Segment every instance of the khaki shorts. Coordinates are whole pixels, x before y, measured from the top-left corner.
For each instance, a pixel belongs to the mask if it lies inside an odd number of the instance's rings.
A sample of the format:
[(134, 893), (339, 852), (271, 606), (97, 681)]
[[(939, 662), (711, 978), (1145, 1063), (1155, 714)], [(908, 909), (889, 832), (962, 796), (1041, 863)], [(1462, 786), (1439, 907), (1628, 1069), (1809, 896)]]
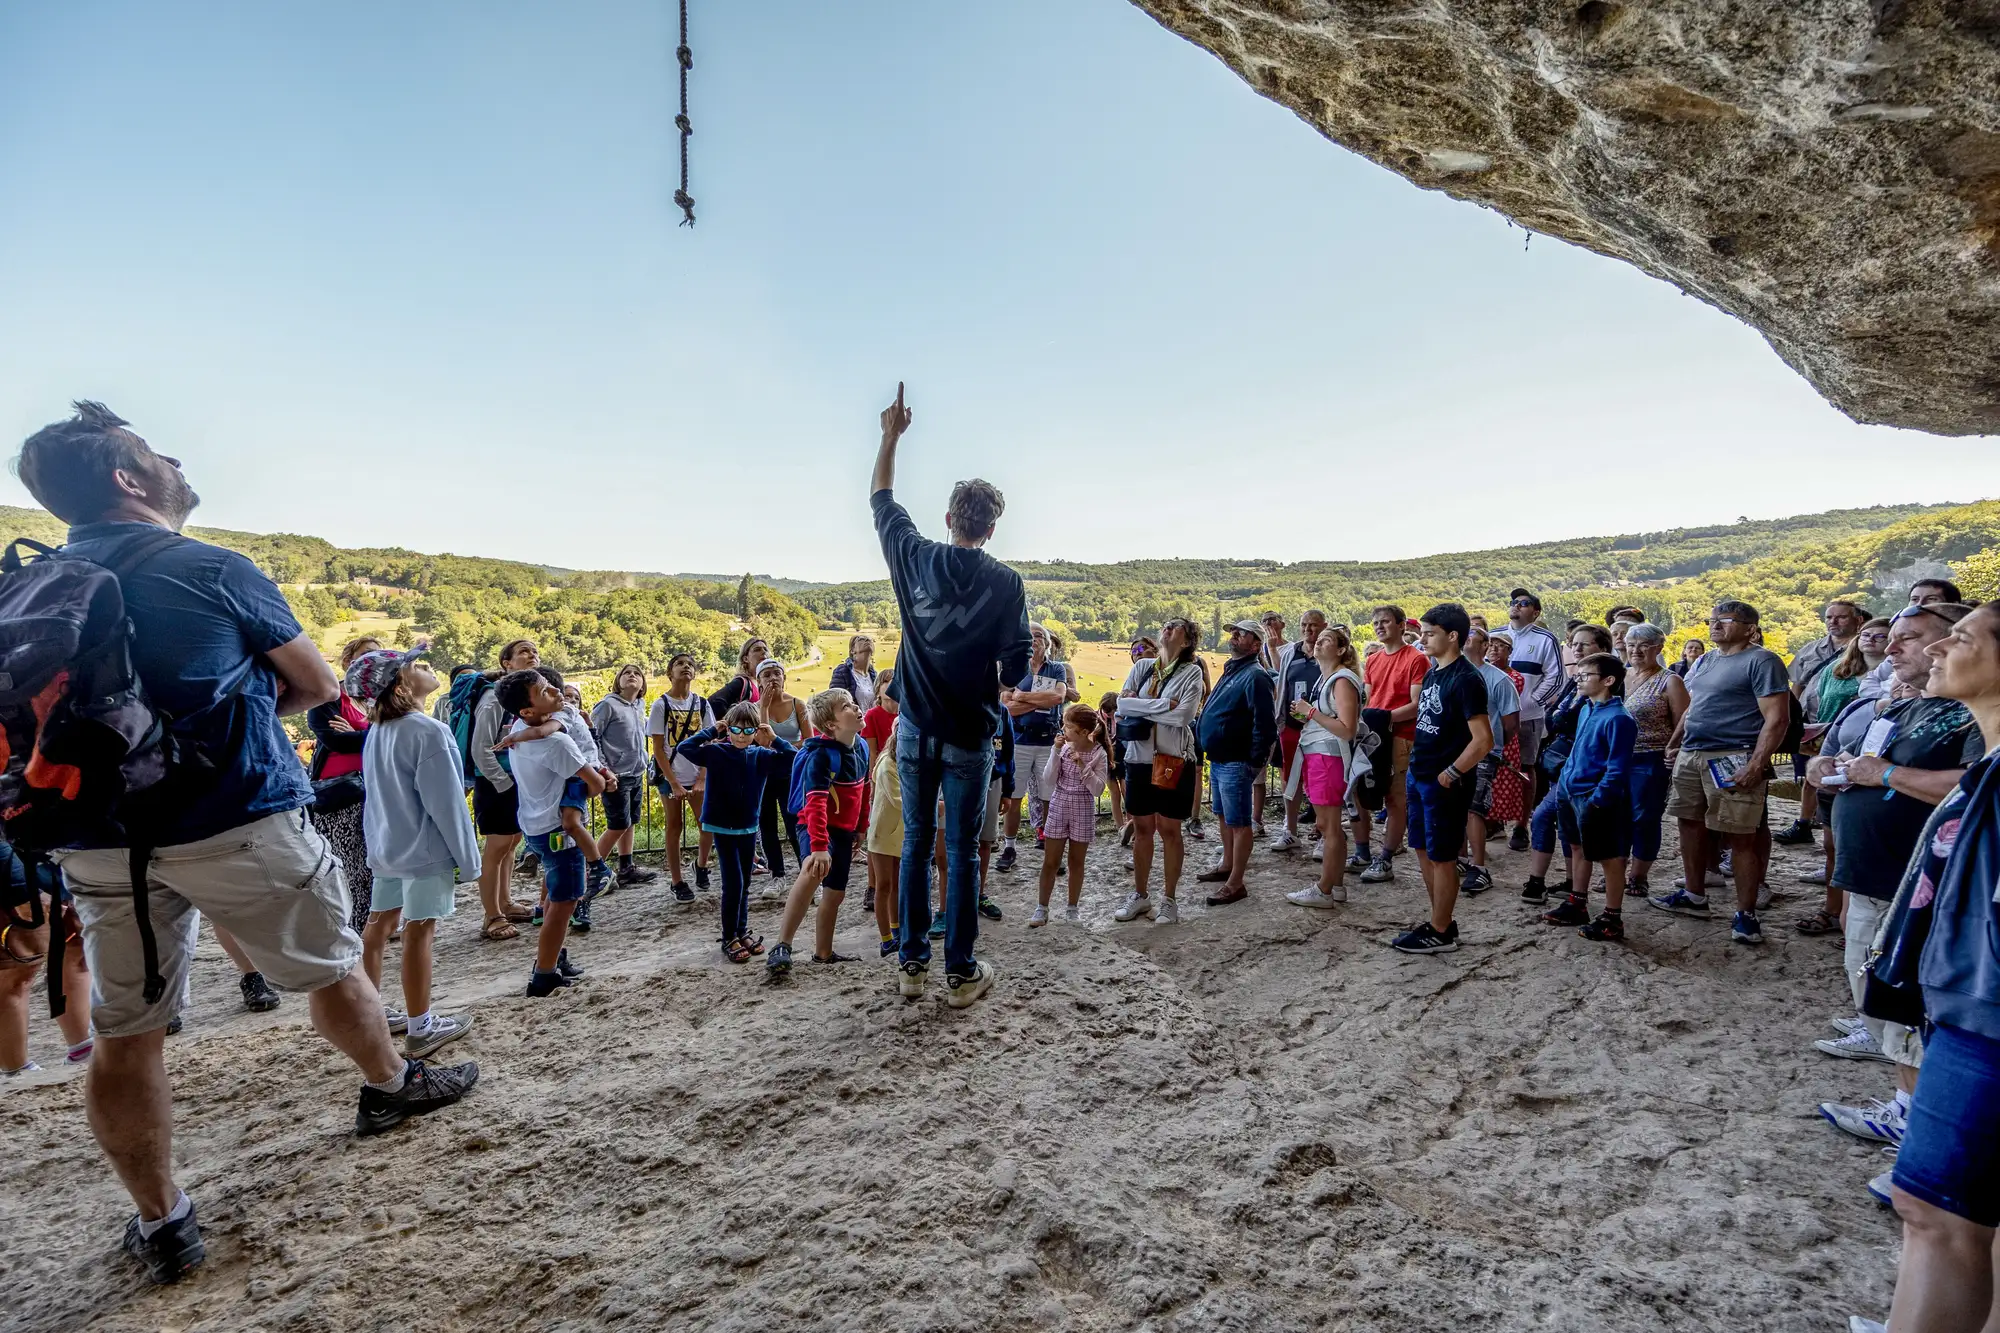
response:
[[(1402, 777), (1408, 770), (1413, 744), (1412, 740), (1394, 736), (1392, 743), (1391, 779)], [(1399, 788), (1401, 783), (1394, 784)]]
[[(1850, 891), (1846, 893), (1847, 914), (1845, 924), (1844, 963), (1858, 1013), (1863, 991), (1861, 971), (1873, 953), (1876, 941), (1891, 906), (1890, 901), (1870, 898)], [(1912, 1068), (1921, 1068), (1923, 1050), (1921, 1035), (1909, 1027), (1862, 1015), (1864, 1024), (1881, 1049), (1897, 1064)]]
[(92, 980), (92, 1018), (99, 1036), (129, 1036), (166, 1026), (183, 1005), (201, 913), (229, 931), (265, 978), (281, 989), (310, 992), (341, 981), (360, 960), (361, 941), (349, 925), (350, 897), (338, 860), (302, 810), (273, 814), (206, 840), (157, 849), (150, 864), (148, 905), (166, 989), (157, 1004), (145, 1003), (143, 954), (132, 895), (128, 852), (122, 849), (75, 851), (57, 857), (75, 903)]
[(1717, 787), (1707, 766), (1711, 760), (1747, 757), (1748, 751), (1682, 751), (1678, 754), (1671, 776), (1671, 789), (1665, 815), (1676, 820), (1702, 821), (1709, 830), (1730, 835), (1754, 835), (1764, 817), (1767, 781), (1762, 775), (1752, 784), (1739, 777), (1739, 785), (1728, 789)]
[[(1000, 826), (1000, 816), (1003, 804), (1002, 795), (1002, 780), (996, 777), (990, 781), (989, 790), (979, 841), (988, 844), (996, 844)], [(1018, 796), (1012, 798), (1018, 800)]]

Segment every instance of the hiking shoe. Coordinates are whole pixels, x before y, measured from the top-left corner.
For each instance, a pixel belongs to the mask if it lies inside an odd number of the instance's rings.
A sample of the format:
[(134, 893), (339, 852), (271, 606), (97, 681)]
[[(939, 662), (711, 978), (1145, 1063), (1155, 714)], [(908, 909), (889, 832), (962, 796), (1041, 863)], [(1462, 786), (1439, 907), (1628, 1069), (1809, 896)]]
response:
[(773, 945), (769, 951), (766, 964), (768, 974), (775, 976), (789, 973), (792, 965), (792, 947), (782, 941)]
[(471, 1016), (446, 1015), (434, 1018), (427, 1032), (406, 1035), (403, 1046), (403, 1054), (409, 1059), (422, 1059), (450, 1042), (466, 1034), (474, 1024)]
[(251, 1012), (267, 1012), (277, 1009), (281, 1003), (281, 995), (273, 989), (260, 971), (252, 971), (241, 975), (239, 983), (245, 1008)]
[(1542, 913), (1540, 919), (1546, 924), (1575, 927), (1588, 924), (1591, 918), (1586, 901), (1570, 895), (1554, 907)]
[(1733, 916), (1731, 938), (1737, 942), (1754, 945), (1764, 943), (1759, 921), (1754, 912), (1737, 911)]
[(385, 1006), (384, 1013), (388, 1031), (393, 1036), (403, 1035), (407, 1032), (408, 1016), (401, 1010)]
[(1287, 901), (1300, 906), (1310, 908), (1329, 909), (1345, 901), (1346, 897), (1344, 886), (1336, 886), (1332, 891), (1322, 892), (1316, 884), (1284, 895)]
[(1153, 917), (1156, 925), (1168, 925), (1179, 924), (1181, 919), (1176, 899), (1163, 897), (1154, 908)]
[(1822, 1053), (1836, 1058), (1887, 1063), (1893, 1063), (1875, 1040), (1871, 1033), (1864, 1026), (1840, 1038), (1814, 1041), (1814, 1047)]
[(1711, 915), (1710, 906), (1705, 898), (1697, 898), (1682, 888), (1677, 888), (1669, 894), (1648, 898), (1647, 902), (1656, 909), (1674, 914), (1703, 919)]
[(1812, 826), (1803, 820), (1795, 819), (1787, 828), (1772, 833), (1771, 838), (1774, 843), (1790, 846), (1810, 845), (1814, 842)]
[(977, 907), (979, 915), (995, 921), (1002, 920), (1003, 914), (1000, 905), (990, 897), (982, 893), (979, 897)]
[(1899, 1146), (1907, 1130), (1907, 1113), (1894, 1102), (1871, 1101), (1864, 1106), (1850, 1106), (1828, 1102), (1818, 1104), (1819, 1113), (1838, 1129), (1863, 1140)]
[(995, 870), (1002, 873), (1010, 872), (1017, 866), (1017, 849), (1014, 844), (1010, 843), (1003, 847), (994, 866)]
[(680, 903), (692, 903), (695, 899), (695, 892), (683, 880), (676, 880), (671, 887), (675, 900)]
[(989, 991), (996, 975), (992, 965), (983, 961), (975, 961), (970, 975), (947, 974), (947, 1006), (957, 1009), (969, 1007)]
[(585, 970), (580, 966), (575, 964), (569, 959), (566, 947), (559, 949), (556, 971), (565, 978), (575, 979), (584, 976)]
[(1032, 911), (1028, 924), (1030, 928), (1038, 928), (1046, 925), (1049, 919), (1048, 906), (1038, 904)]
[(544, 923), (545, 913), (543, 906), (538, 903), (532, 911), (530, 924), (538, 928)]
[(1448, 933), (1440, 933), (1427, 921), (1418, 923), (1397, 937), (1392, 943), (1392, 947), (1401, 952), (1416, 954), (1425, 954), (1455, 951), (1459, 948), (1455, 927)]
[(413, 1116), (424, 1114), (453, 1104), (473, 1088), (479, 1077), (478, 1064), (470, 1062), (448, 1066), (431, 1066), (420, 1060), (406, 1060), (404, 1087), (396, 1093), (386, 1093), (364, 1085), (361, 1092), (355, 1134), (365, 1136), (382, 1132)]
[(574, 979), (557, 970), (545, 972), (537, 970), (532, 973), (525, 993), (528, 998), (545, 998), (560, 989), (567, 988), (575, 984)]
[(1579, 928), (1578, 932), (1582, 937), (1595, 942), (1621, 942), (1625, 937), (1622, 914), (1607, 911), (1600, 914), (1593, 920)]
[(1508, 844), (1510, 851), (1518, 853), (1531, 851), (1531, 842), (1528, 830), (1517, 825), (1510, 835)]
[(842, 954), (836, 951), (823, 957), (815, 953), (809, 956), (812, 963), (822, 965), (843, 964), (858, 961), (856, 957)]
[(608, 862), (600, 861), (587, 866), (585, 896), (583, 901), (588, 902), (603, 894), (611, 884), (613, 879), (613, 872)]
[(906, 962), (901, 965), (899, 977), (899, 993), (906, 998), (918, 998), (922, 996), (927, 986), (928, 965), (922, 963)]
[(1269, 839), (1269, 850), (1276, 852), (1292, 851), (1298, 846), (1298, 839), (1288, 831), (1281, 830)]
[(1531, 876), (1525, 881), (1520, 900), (1525, 903), (1538, 905), (1547, 901), (1548, 889), (1543, 877)]
[(1476, 865), (1464, 865), (1462, 869), (1461, 891), (1469, 896), (1475, 896), (1492, 888), (1492, 879), (1490, 873), (1485, 867)]
[(574, 906), (569, 927), (578, 934), (588, 934), (594, 928), (589, 905), (590, 899), (586, 897)]
[(709, 868), (703, 865), (697, 865), (695, 869), (695, 888), (702, 891), (710, 891), (711, 887)]
[(205, 1247), (191, 1202), (186, 1216), (159, 1227), (149, 1238), (141, 1233), (141, 1218), (136, 1213), (128, 1220), (123, 1243), (124, 1250), (145, 1265), (149, 1280), (156, 1284), (170, 1284), (176, 1282), (205, 1260)]
[(1394, 873), (1387, 858), (1378, 857), (1371, 861), (1361, 873), (1361, 882), (1371, 884), (1394, 882)]
[(1362, 851), (1356, 850), (1351, 852), (1346, 862), (1346, 869), (1351, 872), (1358, 873), (1368, 868), (1372, 859)]
[(1155, 913), (1155, 905), (1150, 896), (1134, 892), (1128, 896), (1124, 903), (1114, 912), (1114, 920), (1118, 922), (1129, 922), (1142, 917), (1151, 918)]
[(627, 867), (621, 867), (616, 873), (616, 881), (619, 887), (629, 887), (655, 882), (658, 877), (658, 872), (634, 865)]
[(1868, 1181), (1867, 1192), (1884, 1208), (1893, 1207), (1893, 1197), (1891, 1190), (1893, 1179), (1893, 1171), (1886, 1171)]

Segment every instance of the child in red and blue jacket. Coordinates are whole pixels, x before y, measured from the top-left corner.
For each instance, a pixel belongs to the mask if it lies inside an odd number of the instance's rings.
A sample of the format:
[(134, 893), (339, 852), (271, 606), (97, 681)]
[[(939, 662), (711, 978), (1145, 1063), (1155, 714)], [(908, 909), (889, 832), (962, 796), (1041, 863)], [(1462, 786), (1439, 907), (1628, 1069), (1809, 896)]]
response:
[(766, 966), (774, 973), (788, 972), (792, 957), (792, 940), (816, 889), (824, 890), (815, 925), (815, 963), (853, 962), (853, 958), (833, 952), (835, 920), (846, 890), (856, 839), (867, 810), (868, 745), (858, 738), (864, 716), (847, 690), (834, 688), (814, 694), (807, 702), (807, 714), (816, 733), (799, 747), (793, 766), (792, 801), (810, 848), (785, 907), (780, 940), (770, 950)]

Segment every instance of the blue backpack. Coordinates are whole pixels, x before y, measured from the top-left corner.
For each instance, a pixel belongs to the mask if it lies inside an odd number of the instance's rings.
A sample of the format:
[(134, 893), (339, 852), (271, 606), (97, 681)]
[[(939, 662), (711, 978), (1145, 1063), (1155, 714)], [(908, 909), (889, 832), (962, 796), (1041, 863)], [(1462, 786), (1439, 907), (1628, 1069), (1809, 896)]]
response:
[[(816, 771), (824, 776), (830, 766), (837, 765), (839, 761), (835, 742), (815, 735), (800, 746), (792, 764), (786, 808), (794, 816), (801, 814), (807, 796), (814, 786), (813, 776)], [(860, 753), (864, 775), (872, 771), (867, 741), (857, 737), (854, 746)]]
[[(485, 672), (474, 671), (466, 673), (453, 682), (448, 697), (451, 730), (461, 759), (462, 780), (470, 786), (478, 772), (471, 757), (471, 744), (478, 706), (495, 683)], [(503, 751), (499, 757), (502, 767), (512, 772), (507, 753)]]

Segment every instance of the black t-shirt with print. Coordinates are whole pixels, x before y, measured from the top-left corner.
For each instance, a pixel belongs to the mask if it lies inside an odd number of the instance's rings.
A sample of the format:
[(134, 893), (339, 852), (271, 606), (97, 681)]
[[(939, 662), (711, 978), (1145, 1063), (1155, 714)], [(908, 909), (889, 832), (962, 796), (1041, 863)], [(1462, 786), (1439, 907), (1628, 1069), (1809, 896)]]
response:
[(1410, 773), (1422, 780), (1433, 780), (1458, 757), (1471, 741), (1470, 719), (1488, 714), (1488, 696), (1485, 681), (1476, 668), (1462, 655), (1445, 668), (1433, 667), (1424, 678), (1419, 697), (1419, 707), (1415, 725), (1416, 732), (1410, 758)]
[[(1885, 901), (1894, 897), (1914, 848), (1934, 807), (1905, 794), (1869, 787), (1843, 789), (1834, 805), (1835, 887)], [(1955, 699), (1921, 698), (1895, 703), (1879, 716), (1893, 721), (1896, 728), (1882, 757), (1888, 764), (1922, 770), (1969, 768), (1985, 752), (1981, 734), (1968, 710)]]

